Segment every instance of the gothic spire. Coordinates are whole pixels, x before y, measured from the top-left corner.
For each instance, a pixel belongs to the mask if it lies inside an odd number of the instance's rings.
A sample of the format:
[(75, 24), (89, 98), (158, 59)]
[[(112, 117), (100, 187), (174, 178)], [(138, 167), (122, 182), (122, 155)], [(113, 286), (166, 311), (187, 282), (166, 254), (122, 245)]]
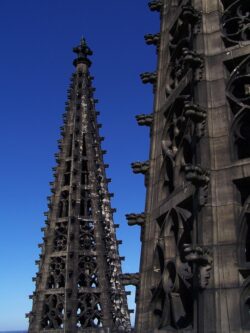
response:
[(78, 46), (73, 49), (77, 56), (74, 62), (76, 70), (72, 77), (64, 117), (64, 125), (61, 129), (62, 137), (59, 141), (59, 152), (56, 156), (57, 165), (54, 169), (55, 180), (51, 183), (52, 189), (52, 194), (49, 198), (49, 209), (46, 213), (47, 218), (43, 241), (40, 245), (42, 252), (37, 263), (39, 267), (37, 275), (34, 279), (36, 283), (36, 291), (31, 297), (33, 301), (33, 307), (28, 316), (30, 321), (29, 333), (49, 332), (53, 333), (60, 332), (67, 333), (86, 332), (90, 333), (99, 332), (101, 328), (106, 332), (131, 332), (126, 295), (122, 278), (121, 261), (118, 248), (119, 240), (116, 239), (115, 229), (108, 185), (103, 157), (104, 152), (101, 148), (102, 138), (99, 133), (100, 125), (97, 120), (98, 113), (95, 108), (94, 90), (91, 77), (88, 69), (91, 63), (88, 58), (92, 53), (83, 38)]

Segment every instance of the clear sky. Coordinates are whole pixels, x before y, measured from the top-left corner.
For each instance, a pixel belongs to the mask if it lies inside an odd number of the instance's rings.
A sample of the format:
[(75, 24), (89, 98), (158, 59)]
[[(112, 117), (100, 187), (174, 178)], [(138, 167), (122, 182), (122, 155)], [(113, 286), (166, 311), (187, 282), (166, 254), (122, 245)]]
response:
[[(139, 73), (146, 71), (155, 71), (156, 59), (155, 47), (146, 45), (143, 36), (147, 33), (155, 33), (159, 31), (159, 14), (149, 12), (146, 0), (1, 0), (0, 7), (1, 54), (0, 71), (0, 108), (1, 160), (0, 167), (1, 183), (0, 200), (1, 204), (0, 263), (0, 330), (26, 329), (27, 325), (25, 313), (31, 311), (31, 301), (27, 298), (34, 290), (32, 279), (37, 270), (35, 262), (39, 255), (37, 244), (41, 242), (42, 234), (40, 229), (44, 224), (43, 212), (47, 210), (46, 196), (50, 195), (49, 182), (53, 180), (51, 168), (55, 165), (54, 155), (57, 151), (57, 142), (62, 119), (70, 75), (74, 69), (72, 65), (73, 54), (72, 49), (79, 41), (81, 36), (85, 36), (89, 45), (94, 52), (91, 73), (95, 76), (94, 85), (96, 89), (95, 98), (99, 99), (98, 109), (101, 113), (99, 119), (102, 124), (101, 135), (106, 136), (102, 147), (108, 151), (104, 161), (110, 165), (107, 174), (112, 180), (110, 191), (116, 193), (111, 205), (116, 208), (115, 223), (119, 223), (118, 238), (123, 240), (120, 250), (120, 255), (126, 255), (126, 260), (123, 265), (123, 272), (138, 272), (140, 250), (139, 227), (128, 227), (124, 215), (131, 212), (140, 212), (144, 211), (145, 192), (143, 176), (133, 174), (130, 167), (130, 162), (148, 159), (149, 145), (149, 129), (138, 126), (135, 120), (135, 114), (152, 112), (153, 98), (151, 85), (145, 86), (140, 82)], [(134, 303), (130, 300), (131, 308)]]

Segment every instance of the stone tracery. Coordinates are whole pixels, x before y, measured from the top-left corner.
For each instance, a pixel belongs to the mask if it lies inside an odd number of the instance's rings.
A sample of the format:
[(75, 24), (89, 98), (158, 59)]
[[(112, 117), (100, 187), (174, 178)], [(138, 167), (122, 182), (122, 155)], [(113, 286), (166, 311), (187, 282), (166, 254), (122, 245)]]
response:
[(250, 10), (249, 3), (246, 1), (238, 0), (234, 1), (222, 0), (225, 9), (224, 13), (222, 17), (222, 28), (223, 38), (227, 47), (234, 45), (240, 42), (249, 41), (250, 39)]
[(63, 328), (64, 316), (64, 301), (63, 299), (64, 295), (53, 295), (55, 294), (46, 296), (43, 310), (43, 314), (41, 322), (41, 327), (44, 329), (61, 329)]
[[(237, 67), (232, 70), (227, 84), (227, 96), (232, 112), (233, 116), (232, 125), (232, 132), (233, 134), (232, 138), (234, 147), (234, 156), (239, 159), (250, 157), (250, 152), (249, 148), (250, 144), (249, 127), (250, 94), (250, 56), (248, 56), (243, 59), (239, 59)], [(230, 62), (228, 66), (230, 69)]]

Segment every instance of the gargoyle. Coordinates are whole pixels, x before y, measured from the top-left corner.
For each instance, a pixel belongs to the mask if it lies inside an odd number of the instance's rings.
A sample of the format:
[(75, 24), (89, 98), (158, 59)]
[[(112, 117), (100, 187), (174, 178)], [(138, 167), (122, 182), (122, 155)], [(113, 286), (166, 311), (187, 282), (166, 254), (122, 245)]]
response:
[(155, 72), (145, 72), (141, 74), (140, 73), (140, 77), (142, 81), (142, 83), (146, 84), (148, 83), (155, 84), (157, 80), (157, 73)]
[(190, 102), (185, 102), (184, 109), (184, 115), (187, 117), (191, 118), (194, 122), (198, 123), (204, 121), (206, 118), (206, 112), (203, 108), (202, 110), (199, 105), (194, 104)]
[(209, 176), (209, 171), (208, 171), (204, 169), (200, 166), (198, 165), (186, 164), (184, 167), (184, 169), (186, 174), (186, 178), (187, 180), (192, 182), (195, 186), (202, 186), (207, 185), (210, 179)]
[(139, 126), (151, 126), (153, 121), (153, 114), (139, 114), (141, 115), (137, 115), (136, 118), (137, 122)]
[(156, 11), (160, 12), (163, 6), (163, 1), (150, 1), (148, 5), (151, 11)]
[(144, 161), (146, 162), (137, 162), (131, 163), (131, 166), (133, 170), (133, 174), (134, 173), (136, 174), (141, 173), (145, 175), (148, 172), (149, 168), (149, 161)]
[(128, 222), (128, 225), (131, 226), (137, 225), (140, 226), (144, 226), (145, 222), (145, 213), (138, 214), (132, 213), (130, 214), (126, 214), (126, 218)]
[(140, 275), (139, 273), (127, 273), (125, 274), (121, 274), (120, 277), (123, 285), (132, 285), (137, 286), (139, 285)]
[(147, 45), (154, 45), (158, 47), (160, 42), (160, 33), (156, 33), (158, 34), (148, 34), (144, 36), (145, 41)]

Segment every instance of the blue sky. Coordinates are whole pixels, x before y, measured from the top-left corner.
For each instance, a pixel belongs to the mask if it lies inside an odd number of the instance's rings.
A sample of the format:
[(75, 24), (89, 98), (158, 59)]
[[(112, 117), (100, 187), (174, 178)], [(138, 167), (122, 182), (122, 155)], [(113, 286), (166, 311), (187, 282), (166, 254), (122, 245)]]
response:
[(60, 137), (59, 133), (70, 76), (74, 69), (72, 65), (73, 56), (72, 47), (77, 44), (83, 34), (94, 52), (91, 73), (95, 76), (94, 85), (96, 89), (95, 98), (99, 99), (98, 109), (101, 113), (99, 118), (103, 126), (100, 133), (105, 137), (102, 148), (108, 150), (104, 161), (110, 165), (107, 174), (112, 180), (110, 191), (116, 193), (111, 205), (116, 208), (115, 223), (119, 223), (118, 238), (123, 240), (120, 250), (120, 255), (126, 255), (126, 260), (123, 265), (123, 272), (138, 272), (140, 244), (138, 227), (128, 227), (124, 215), (131, 212), (140, 212), (144, 210), (145, 192), (143, 176), (131, 174), (130, 162), (148, 159), (149, 143), (149, 129), (137, 125), (134, 116), (141, 113), (151, 113), (153, 103), (152, 86), (143, 86), (138, 75), (142, 72), (155, 70), (156, 64), (155, 47), (145, 45), (143, 36), (147, 33), (155, 33), (159, 31), (159, 15), (149, 11), (146, 0), (18, 0), (1, 0), (0, 9), (1, 52), (0, 73), (1, 118), (0, 123), (1, 145), (1, 156), (0, 171), (2, 184), (0, 194), (1, 209), (0, 260), (1, 264), (0, 283), (0, 330), (26, 329), (27, 325), (25, 315), (31, 308), (31, 303), (27, 296), (35, 290), (32, 278), (37, 270), (34, 261), (38, 259), (39, 251), (37, 244), (41, 242), (42, 233), (40, 229), (44, 224), (43, 212), (47, 210), (46, 196), (50, 195), (49, 182), (53, 180), (51, 167), (55, 166), (54, 154), (57, 150), (57, 141)]

